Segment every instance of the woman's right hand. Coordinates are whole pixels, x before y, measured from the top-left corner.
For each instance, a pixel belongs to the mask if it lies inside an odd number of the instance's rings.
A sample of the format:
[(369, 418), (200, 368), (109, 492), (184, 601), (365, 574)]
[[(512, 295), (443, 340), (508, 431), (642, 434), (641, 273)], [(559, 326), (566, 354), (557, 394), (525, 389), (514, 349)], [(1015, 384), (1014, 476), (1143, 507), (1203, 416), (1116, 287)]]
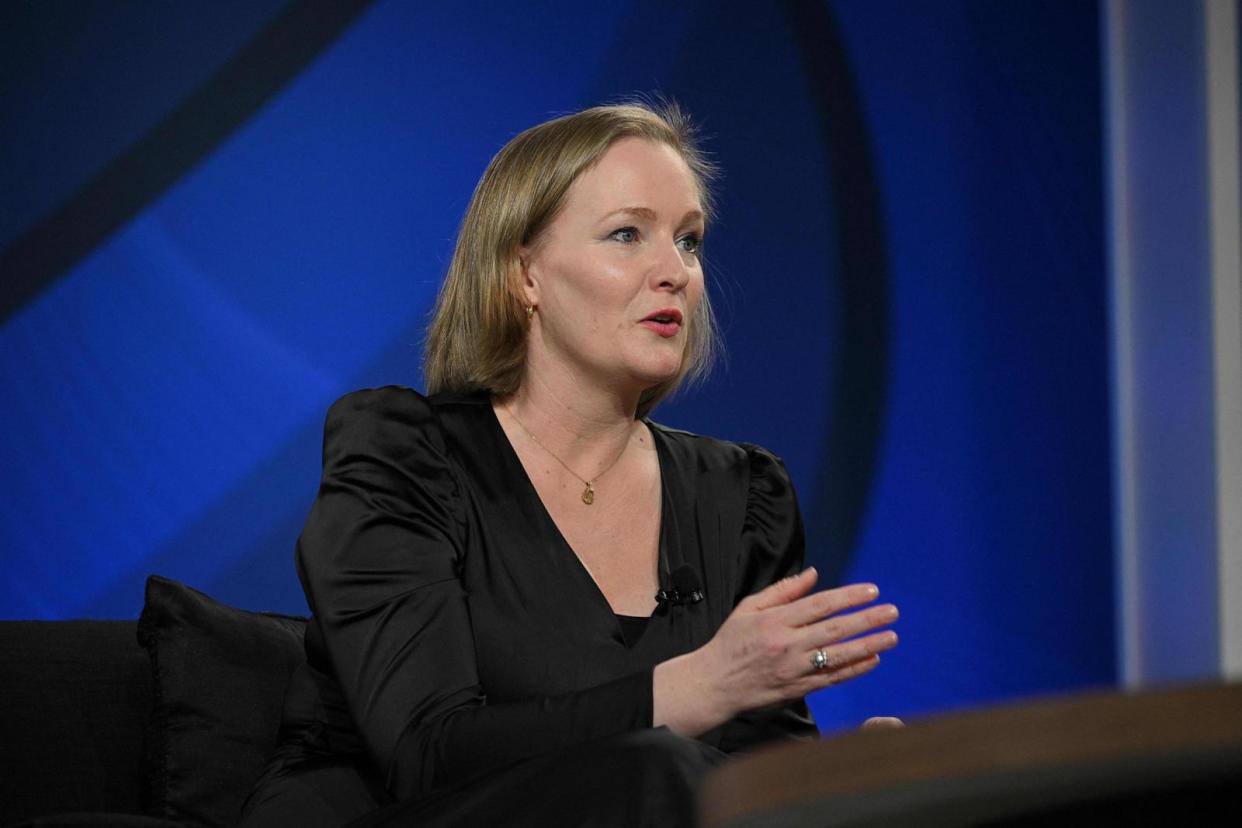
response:
[[(863, 607), (878, 598), (878, 589), (872, 584), (857, 584), (812, 593), (818, 574), (810, 567), (799, 574), (780, 581), (742, 600), (710, 641), (700, 649), (657, 665), (654, 676), (654, 725), (665, 725), (686, 736), (696, 736), (744, 711), (792, 700), (870, 672), (879, 662), (879, 654), (898, 644), (893, 631), (875, 631), (897, 619), (897, 608), (891, 604)], [(814, 666), (813, 658), (820, 649), (824, 654), (823, 667)]]

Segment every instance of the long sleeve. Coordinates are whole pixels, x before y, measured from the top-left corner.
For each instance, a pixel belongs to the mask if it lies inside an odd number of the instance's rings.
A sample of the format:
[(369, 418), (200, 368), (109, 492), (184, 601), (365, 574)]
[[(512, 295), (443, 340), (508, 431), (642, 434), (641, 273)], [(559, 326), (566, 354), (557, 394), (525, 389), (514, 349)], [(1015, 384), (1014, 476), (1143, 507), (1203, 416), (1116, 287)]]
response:
[(464, 557), (470, 554), (469, 528), (462, 517), (461, 483), (449, 457), (441, 427), (429, 401), (409, 389), (390, 387), (347, 395), (330, 409), (325, 430), (323, 475), (320, 490), (298, 544), (299, 573), (314, 616), (314, 636), (340, 686), (367, 751), (385, 777), (389, 791), (399, 798), (425, 794), (503, 765), (570, 745), (651, 726), (651, 671), (647, 669), (571, 693), (490, 705), (479, 681), (467, 595), (459, 577)]
[[(759, 447), (743, 444), (750, 462), (750, 480), (743, 534), (738, 589), (734, 597), (734, 603), (780, 579), (796, 573), (803, 567), (805, 547), (803, 524), (792, 482), (782, 462), (774, 455)], [(791, 738), (816, 738), (819, 734), (803, 699), (788, 703), (743, 713), (724, 725), (719, 745), (726, 752), (742, 751), (770, 741)]]

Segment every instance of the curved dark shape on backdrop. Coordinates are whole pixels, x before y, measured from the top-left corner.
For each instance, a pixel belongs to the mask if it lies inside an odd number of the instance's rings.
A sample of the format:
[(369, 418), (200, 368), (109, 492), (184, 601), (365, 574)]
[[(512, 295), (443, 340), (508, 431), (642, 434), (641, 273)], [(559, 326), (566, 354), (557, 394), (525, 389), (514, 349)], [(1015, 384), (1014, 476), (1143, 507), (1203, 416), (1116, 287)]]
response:
[(807, 509), (808, 535), (820, 548), (811, 553), (821, 565), (821, 583), (836, 584), (844, 578), (859, 535), (876, 472), (887, 397), (889, 350), (889, 271), (881, 196), (875, 173), (869, 137), (851, 69), (830, 10), (824, 0), (790, 0), (786, 3), (797, 45), (806, 67), (809, 85), (821, 116), (830, 179), (826, 183), (834, 206), (838, 247), (837, 364), (830, 399), (829, 425), (814, 498)]
[(371, 5), (374, 0), (294, 0), (190, 97), (96, 175), (66, 203), (16, 239), (0, 256), (0, 323), (92, 251), (207, 156), (340, 36)]

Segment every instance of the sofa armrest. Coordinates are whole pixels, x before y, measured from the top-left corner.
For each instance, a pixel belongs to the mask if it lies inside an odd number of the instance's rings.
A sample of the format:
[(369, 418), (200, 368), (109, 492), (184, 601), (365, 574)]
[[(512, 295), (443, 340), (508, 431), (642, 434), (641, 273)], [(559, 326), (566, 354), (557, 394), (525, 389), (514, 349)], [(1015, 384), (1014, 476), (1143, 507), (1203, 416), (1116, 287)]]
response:
[(68, 812), (114, 812), (120, 814), (142, 814), (145, 796), (144, 740), (152, 703), (152, 678), (147, 655), (137, 642), (134, 621), (0, 621), (0, 745), (0, 812), (8, 822)]

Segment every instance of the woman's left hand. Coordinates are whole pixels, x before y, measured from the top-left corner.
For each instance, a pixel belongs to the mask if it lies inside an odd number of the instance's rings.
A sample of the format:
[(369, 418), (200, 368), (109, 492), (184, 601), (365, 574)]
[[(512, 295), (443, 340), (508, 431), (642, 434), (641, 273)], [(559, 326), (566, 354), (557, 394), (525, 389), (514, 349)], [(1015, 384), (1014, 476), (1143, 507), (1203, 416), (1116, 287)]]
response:
[(699, 649), (657, 665), (653, 676), (654, 725), (666, 725), (683, 735), (696, 736), (740, 713), (799, 698), (817, 690), (863, 675), (879, 664), (879, 654), (897, 645), (897, 636), (890, 630), (876, 631), (898, 619), (897, 608), (890, 604), (866, 607), (879, 596), (875, 585), (857, 584), (812, 593), (818, 574), (810, 568), (774, 584), (742, 600), (710, 641)]

